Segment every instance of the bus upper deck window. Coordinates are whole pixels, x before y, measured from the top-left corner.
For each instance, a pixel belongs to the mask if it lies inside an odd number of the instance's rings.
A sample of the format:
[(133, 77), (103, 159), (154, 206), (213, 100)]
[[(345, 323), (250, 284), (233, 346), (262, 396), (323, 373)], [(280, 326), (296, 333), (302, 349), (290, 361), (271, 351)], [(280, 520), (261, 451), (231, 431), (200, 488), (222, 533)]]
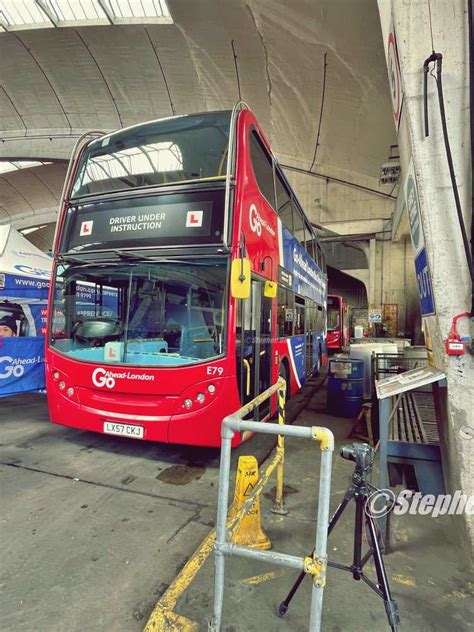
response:
[(280, 173), (276, 170), (275, 175), (276, 199), (277, 211), (282, 221), (290, 231), (293, 231), (293, 224), (292, 209), (291, 196), (287, 190)]
[(250, 153), (252, 166), (258, 186), (262, 194), (267, 200), (271, 206), (275, 207), (273, 172), (272, 160), (265, 149), (256, 132), (252, 130), (250, 137)]

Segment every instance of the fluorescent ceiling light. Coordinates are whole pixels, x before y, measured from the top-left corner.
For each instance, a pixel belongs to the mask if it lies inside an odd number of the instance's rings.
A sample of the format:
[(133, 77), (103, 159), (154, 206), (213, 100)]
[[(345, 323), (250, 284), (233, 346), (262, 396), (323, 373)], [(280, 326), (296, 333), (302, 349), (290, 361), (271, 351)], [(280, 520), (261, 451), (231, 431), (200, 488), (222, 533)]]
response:
[(23, 229), (18, 232), (20, 232), (24, 235), (27, 235), (34, 232), (44, 228), (47, 227), (47, 224), (42, 225)]
[(0, 161), (0, 174), (6, 173), (23, 169), (44, 165), (51, 164), (51, 162), (43, 161)]
[(139, 23), (172, 23), (172, 19), (165, 0), (45, 0), (0, 0), (0, 25), (4, 31), (58, 27)]

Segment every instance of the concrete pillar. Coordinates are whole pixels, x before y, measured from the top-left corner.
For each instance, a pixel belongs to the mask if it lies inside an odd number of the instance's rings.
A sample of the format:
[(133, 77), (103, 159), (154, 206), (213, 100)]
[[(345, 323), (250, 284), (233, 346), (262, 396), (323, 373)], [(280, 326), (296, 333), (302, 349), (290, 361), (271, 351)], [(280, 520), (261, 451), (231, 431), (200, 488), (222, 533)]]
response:
[(392, 314), (396, 313), (397, 319), (393, 335), (401, 334), (411, 338), (416, 342), (421, 329), (420, 312), (413, 263), (413, 257), (411, 253), (411, 244), (406, 245), (408, 241), (404, 238), (397, 241), (386, 240), (380, 241), (373, 240), (370, 247), (369, 280), (369, 307), (384, 310), (384, 305)]
[(368, 302), (369, 308), (375, 308), (377, 303), (376, 294), (376, 240), (371, 238), (369, 246), (369, 277), (368, 298)]
[[(459, 192), (468, 234), (471, 220), (471, 170), (469, 132), (469, 88), (467, 0), (391, 0), (379, 0), (379, 9), (386, 52), (395, 113), (394, 120), (398, 132), (403, 184), (411, 172), (416, 185), (420, 215), (436, 313), (423, 319), (432, 347), (434, 364), (446, 372), (448, 388), (439, 393), (440, 400), (444, 397), (444, 417), (439, 420), (444, 460), (443, 464), (448, 492), (459, 490), (468, 495), (474, 495), (473, 447), (474, 441), (465, 429), (474, 425), (474, 360), (470, 351), (462, 356), (448, 356), (445, 352), (445, 344), (453, 316), (471, 309), (471, 283), (457, 218), (442, 131), (436, 83), (430, 76), (428, 83), (430, 135), (424, 138), (423, 101), (423, 61), (434, 51), (443, 55), (443, 86), (448, 130)], [(467, 555), (474, 559), (474, 516), (456, 516), (455, 522), (464, 539)], [(399, 77), (390, 48), (390, 32), (395, 32), (400, 72)], [(466, 319), (461, 326), (462, 333), (469, 333)]]

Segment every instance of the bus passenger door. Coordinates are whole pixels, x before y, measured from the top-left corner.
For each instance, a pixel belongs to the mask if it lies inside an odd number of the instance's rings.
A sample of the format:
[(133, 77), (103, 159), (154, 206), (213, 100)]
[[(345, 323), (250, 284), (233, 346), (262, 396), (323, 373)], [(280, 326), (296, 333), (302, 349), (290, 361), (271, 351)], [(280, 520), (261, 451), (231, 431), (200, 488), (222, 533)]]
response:
[[(260, 393), (270, 386), (271, 372), (271, 317), (272, 299), (263, 295), (264, 282), (252, 278), (251, 293), (249, 298), (240, 301), (238, 306), (237, 327), (237, 374), (239, 378), (240, 396), (241, 404), (244, 405), (253, 399)], [(256, 420), (262, 419), (267, 413), (269, 409), (269, 401), (260, 406), (258, 410), (254, 411), (252, 418)]]
[(306, 368), (306, 375), (309, 377), (312, 373), (314, 362), (314, 343), (313, 345), (314, 337), (314, 331), (315, 327), (314, 318), (315, 306), (310, 300), (306, 300)]
[[(261, 292), (260, 329), (259, 354), (259, 394), (271, 386), (271, 370), (272, 348), (271, 344), (272, 338), (272, 298), (264, 296), (263, 291), (264, 283), (259, 282)], [(258, 409), (258, 419), (263, 419), (270, 411), (270, 403), (271, 399), (267, 399)]]

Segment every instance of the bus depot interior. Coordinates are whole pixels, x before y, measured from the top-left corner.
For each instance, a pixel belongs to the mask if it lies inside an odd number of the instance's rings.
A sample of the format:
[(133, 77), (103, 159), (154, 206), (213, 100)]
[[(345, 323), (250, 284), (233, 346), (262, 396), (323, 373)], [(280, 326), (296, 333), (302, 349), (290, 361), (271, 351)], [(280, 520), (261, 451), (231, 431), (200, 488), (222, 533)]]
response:
[(1, 108), (0, 185), (0, 473), (1, 483), (0, 626), (1, 630), (156, 632), (179, 630), (263, 631), (470, 630), (473, 621), (474, 393), (472, 261), (473, 30), (471, 0), (400, 2), (393, 0), (237, 1), (233, 3), (160, 1), (0, 0)]

